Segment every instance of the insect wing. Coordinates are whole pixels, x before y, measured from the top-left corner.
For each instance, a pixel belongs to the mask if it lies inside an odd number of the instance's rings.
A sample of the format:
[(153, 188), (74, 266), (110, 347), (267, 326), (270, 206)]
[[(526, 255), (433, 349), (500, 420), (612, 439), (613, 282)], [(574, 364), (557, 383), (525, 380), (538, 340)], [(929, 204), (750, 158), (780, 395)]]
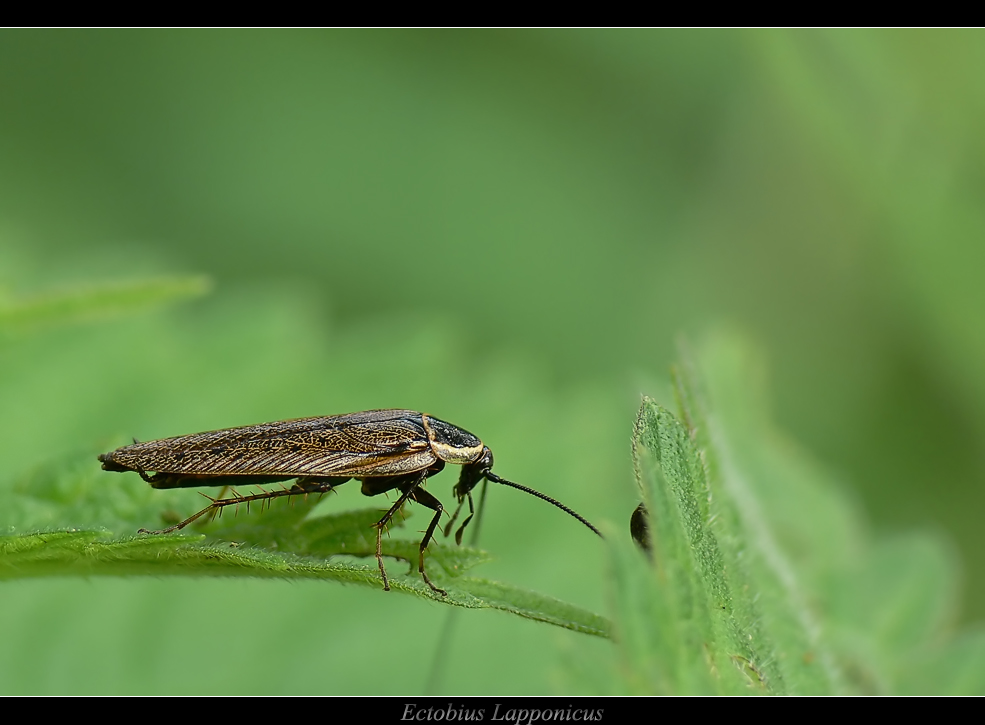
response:
[(139, 443), (121, 448), (105, 456), (105, 460), (132, 470), (195, 475), (380, 476), (412, 472), (432, 465), (437, 460), (430, 447), (420, 414), (412, 411), (382, 410), (327, 417), (308, 418), (227, 429)]

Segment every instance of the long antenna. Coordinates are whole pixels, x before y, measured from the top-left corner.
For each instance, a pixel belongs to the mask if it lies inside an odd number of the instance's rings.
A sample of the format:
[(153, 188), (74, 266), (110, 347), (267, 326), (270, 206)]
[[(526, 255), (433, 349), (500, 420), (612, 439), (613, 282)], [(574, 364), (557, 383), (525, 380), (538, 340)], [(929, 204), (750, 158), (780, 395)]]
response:
[(579, 514), (560, 502), (550, 497), (535, 490), (499, 477), (490, 471), (485, 471), (484, 476), (491, 481), (506, 485), (528, 493), (552, 504), (578, 520), (590, 529), (600, 537), (604, 538), (597, 528)]

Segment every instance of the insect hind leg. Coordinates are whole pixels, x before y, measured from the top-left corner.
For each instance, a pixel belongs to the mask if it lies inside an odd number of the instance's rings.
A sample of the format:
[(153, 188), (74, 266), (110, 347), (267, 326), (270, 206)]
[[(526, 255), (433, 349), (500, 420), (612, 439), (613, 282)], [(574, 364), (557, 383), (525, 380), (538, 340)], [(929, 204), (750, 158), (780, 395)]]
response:
[(228, 498), (213, 498), (203, 494), (212, 502), (207, 506), (181, 522), (161, 530), (153, 531), (141, 529), (137, 532), (157, 535), (171, 533), (182, 529), (207, 514), (218, 512), (223, 508), (230, 505), (249, 504), (256, 501), (271, 501), (277, 498), (293, 496), (326, 493), (350, 479), (340, 477), (308, 477), (300, 478), (289, 488), (246, 495), (235, 494)]
[[(257, 485), (286, 482), (298, 476), (228, 475), (222, 475), (200, 474), (196, 475), (168, 473), (156, 473), (149, 475), (145, 472), (138, 471), (139, 475), (154, 488), (161, 489), (222, 486), (245, 485)], [(299, 482), (309, 479), (298, 479)]]

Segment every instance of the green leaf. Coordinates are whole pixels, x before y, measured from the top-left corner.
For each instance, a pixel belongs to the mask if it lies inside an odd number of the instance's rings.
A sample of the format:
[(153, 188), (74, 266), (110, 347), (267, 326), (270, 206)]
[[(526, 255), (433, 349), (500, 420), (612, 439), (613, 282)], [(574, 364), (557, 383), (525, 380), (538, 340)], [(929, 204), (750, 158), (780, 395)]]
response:
[(611, 551), (616, 605), (615, 630), (633, 691), (678, 694), (715, 693), (821, 694), (826, 693), (981, 693), (985, 684), (985, 639), (979, 633), (953, 634), (957, 571), (952, 552), (935, 536), (924, 533), (873, 540), (852, 502), (841, 494), (833, 478), (771, 425), (767, 410), (762, 357), (738, 335), (720, 334), (709, 338), (693, 358), (687, 350), (675, 376), (678, 417), (648, 398), (643, 400), (634, 434), (635, 471), (648, 515), (633, 520), (634, 537), (642, 541), (643, 520), (648, 523), (649, 557), (619, 543)]
[[(313, 495), (307, 501), (289, 501), (258, 516), (225, 517), (209, 527), (209, 535), (227, 540), (247, 543), (255, 547), (278, 551), (289, 551), (299, 555), (324, 558), (332, 556), (375, 557), (376, 547), (376, 523), (386, 514), (384, 510), (364, 509), (313, 517), (308, 515), (317, 501)], [(436, 541), (428, 548), (427, 563), (429, 570), (438, 564), (447, 576), (457, 577), (472, 567), (490, 560), (489, 554), (476, 549), (442, 544)], [(411, 564), (411, 574), (417, 576), (419, 542), (389, 536), (388, 531), (382, 542), (384, 555)], [(405, 511), (404, 516), (391, 525), (391, 529), (400, 528), (411, 515), (411, 511)]]
[[(375, 565), (367, 566), (242, 546), (237, 542), (207, 543), (204, 535), (180, 535), (129, 537), (114, 537), (110, 532), (88, 531), (56, 531), (0, 537), (0, 580), (52, 576), (192, 576), (259, 577), (294, 579), (321, 579), (382, 589), (379, 571)], [(435, 595), (415, 572), (388, 572), (391, 590), (409, 594), (451, 605), (471, 609), (492, 608), (577, 631), (604, 637), (609, 636), (609, 625), (603, 618), (564, 602), (502, 583), (464, 577), (442, 581), (442, 577), (431, 575), (447, 592), (446, 598)]]
[[(640, 614), (632, 620), (620, 618), (627, 627), (619, 641), (635, 642), (638, 634), (657, 644), (657, 655), (630, 653), (630, 660), (644, 665), (642, 686), (648, 679), (656, 692), (687, 694), (714, 692), (738, 694), (749, 690), (785, 693), (784, 679), (773, 658), (774, 643), (760, 625), (758, 609), (741, 554), (745, 546), (723, 501), (711, 489), (704, 460), (683, 425), (672, 414), (647, 398), (641, 408), (634, 435), (634, 461), (650, 517), (649, 524), (653, 543), (650, 579), (624, 608)], [(617, 558), (617, 570), (626, 571), (628, 551)], [(641, 575), (637, 567), (634, 575), (622, 574), (623, 586)]]
[[(319, 579), (359, 585), (382, 591), (381, 577), (376, 560), (376, 523), (385, 512), (373, 508), (317, 516), (318, 496), (277, 501), (269, 510), (229, 511), (221, 518), (171, 534), (119, 536), (107, 530), (55, 528), (70, 519), (75, 522), (114, 521), (135, 531), (159, 514), (160, 494), (147, 486), (119, 487), (100, 485), (93, 478), (100, 473), (93, 454), (82, 459), (74, 457), (34, 472), (3, 496), (2, 509), (11, 535), (0, 537), (0, 580), (58, 576), (131, 576), (254, 577), (293, 579)], [(463, 576), (467, 570), (490, 559), (486, 552), (441, 541), (432, 542), (425, 557), (429, 575), (448, 595), (435, 595), (418, 574), (419, 541), (390, 536), (403, 526), (404, 518), (395, 518), (382, 544), (391, 590), (467, 609), (492, 608), (584, 633), (608, 638), (611, 626), (604, 618), (578, 607), (511, 585)], [(40, 524), (53, 526), (47, 531), (20, 533)], [(171, 511), (166, 518), (180, 521), (182, 516)], [(373, 563), (356, 563), (367, 558)]]
[(0, 298), (0, 335), (15, 335), (52, 325), (86, 322), (140, 312), (174, 301), (206, 294), (213, 287), (209, 278), (199, 275), (166, 277), (134, 281), (107, 283), (68, 289), (60, 289), (38, 296), (14, 300)]

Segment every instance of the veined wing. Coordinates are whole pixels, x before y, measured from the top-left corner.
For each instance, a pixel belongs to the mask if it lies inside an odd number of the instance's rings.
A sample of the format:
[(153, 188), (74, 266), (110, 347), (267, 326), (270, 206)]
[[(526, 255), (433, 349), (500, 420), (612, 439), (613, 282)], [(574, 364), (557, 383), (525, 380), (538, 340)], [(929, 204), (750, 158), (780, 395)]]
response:
[(227, 429), (132, 444), (100, 457), (131, 470), (197, 475), (362, 476), (380, 476), (411, 472), (431, 466), (437, 459), (430, 447), (420, 413), (403, 410), (379, 410), (337, 416), (306, 418)]

